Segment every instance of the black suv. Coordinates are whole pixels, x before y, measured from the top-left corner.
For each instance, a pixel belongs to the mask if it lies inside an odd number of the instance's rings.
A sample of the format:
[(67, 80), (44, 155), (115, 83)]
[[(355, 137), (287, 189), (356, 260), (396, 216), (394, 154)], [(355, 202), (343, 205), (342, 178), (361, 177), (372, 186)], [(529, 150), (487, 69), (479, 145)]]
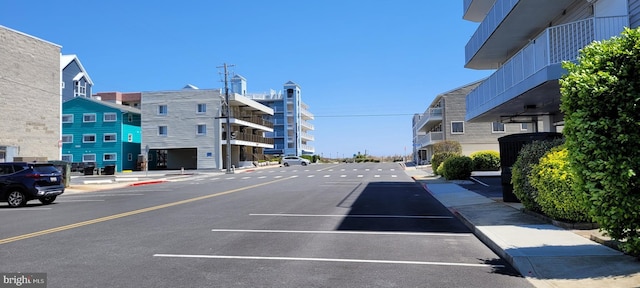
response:
[(64, 193), (64, 186), (61, 172), (57, 170), (53, 164), (45, 163), (9, 162), (7, 163), (0, 163), (0, 201), (7, 201), (10, 207), (16, 207), (24, 206), (27, 201), (37, 199), (44, 204), (49, 204), (53, 202), (57, 196)]

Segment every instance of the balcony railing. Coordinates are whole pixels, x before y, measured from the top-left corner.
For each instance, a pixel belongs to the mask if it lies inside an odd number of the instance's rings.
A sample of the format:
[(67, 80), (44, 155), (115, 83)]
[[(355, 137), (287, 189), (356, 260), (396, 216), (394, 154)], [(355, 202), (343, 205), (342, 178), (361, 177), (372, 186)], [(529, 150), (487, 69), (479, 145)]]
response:
[(306, 140), (309, 141), (314, 141), (315, 139), (316, 138), (312, 135), (307, 133), (301, 133), (300, 136), (301, 138)]
[(315, 150), (314, 146), (306, 145), (302, 144), (301, 143), (300, 148), (306, 152), (313, 153), (315, 152)]
[[(238, 132), (233, 132), (232, 131), (230, 140), (239, 140), (243, 141), (259, 143), (268, 144), (274, 144), (274, 140), (272, 138), (268, 138), (258, 135), (251, 134)], [(222, 132), (222, 140), (227, 140), (227, 136), (226, 132)]]
[(312, 120), (314, 119), (314, 115), (310, 112), (307, 110), (303, 108), (300, 108), (300, 112), (303, 119), (308, 120)]
[[(607, 39), (620, 34), (628, 23), (628, 17), (624, 16), (606, 17), (591, 18), (548, 28), (543, 33), (515, 55), (474, 90), (466, 96), (467, 119), (471, 119), (502, 103), (497, 103), (496, 99), (507, 91), (522, 83), (527, 79), (546, 67), (558, 64), (564, 61), (575, 61), (581, 49), (593, 41)], [(524, 88), (519, 90), (525, 91), (530, 90)]]
[(441, 121), (442, 119), (442, 108), (429, 108), (423, 114), (420, 119), (416, 124), (415, 128), (418, 130), (423, 127), (428, 123), (432, 121)]
[(436, 143), (444, 139), (444, 133), (442, 132), (430, 132), (425, 135), (418, 136), (416, 140), (415, 146), (419, 148), (421, 147), (425, 147)]
[(302, 123), (300, 123), (303, 128), (306, 128), (306, 130), (314, 130), (314, 125), (313, 125), (308, 122), (303, 120), (304, 121), (299, 121)]
[(265, 132), (265, 137), (270, 138), (284, 138), (286, 134), (281, 132)]

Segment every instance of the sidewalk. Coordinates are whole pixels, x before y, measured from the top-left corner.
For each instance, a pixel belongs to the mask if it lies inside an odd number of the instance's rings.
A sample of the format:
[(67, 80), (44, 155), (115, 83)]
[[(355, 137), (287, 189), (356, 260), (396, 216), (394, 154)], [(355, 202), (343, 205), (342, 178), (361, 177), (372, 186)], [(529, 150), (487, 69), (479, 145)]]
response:
[(536, 287), (640, 287), (640, 261), (632, 257), (583, 237), (572, 231), (563, 229), (550, 224), (536, 217), (524, 213), (514, 206), (488, 198), (436, 177), (418, 167), (407, 167), (406, 173), (424, 186), (426, 190), (465, 223), (482, 242), (507, 261)]

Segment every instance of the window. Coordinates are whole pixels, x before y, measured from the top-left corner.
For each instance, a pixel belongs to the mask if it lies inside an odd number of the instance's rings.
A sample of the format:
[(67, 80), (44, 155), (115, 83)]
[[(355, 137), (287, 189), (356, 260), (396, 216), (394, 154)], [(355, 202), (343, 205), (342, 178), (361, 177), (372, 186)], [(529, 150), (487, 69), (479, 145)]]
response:
[(202, 114), (206, 113), (206, 104), (197, 104), (197, 112), (198, 114)]
[(114, 153), (104, 153), (103, 156), (103, 161), (116, 161), (117, 157), (115, 156), (118, 154)]
[(133, 161), (133, 154), (132, 153), (128, 153), (127, 158), (128, 161)]
[(497, 122), (493, 122), (492, 125), (492, 133), (503, 133), (505, 132), (505, 128), (504, 123)]
[(82, 158), (82, 162), (96, 162), (96, 155), (94, 154), (83, 154)]
[(62, 143), (73, 143), (73, 135), (62, 135)]
[(158, 115), (167, 115), (167, 105), (159, 105), (158, 108)]
[(158, 135), (161, 136), (167, 136), (168, 132), (167, 130), (167, 126), (158, 126)]
[(527, 131), (528, 129), (528, 124), (530, 123), (521, 123), (521, 131)]
[(133, 122), (133, 115), (132, 114), (128, 114), (128, 122)]
[(105, 133), (103, 136), (103, 141), (106, 142), (116, 142), (117, 138), (117, 134), (115, 133)]
[(73, 121), (74, 119), (73, 114), (63, 114), (62, 117), (62, 123), (72, 123), (75, 121)]
[(103, 117), (103, 121), (106, 122), (115, 122), (117, 119), (117, 114), (115, 113), (104, 113)]
[(204, 124), (199, 124), (198, 123), (197, 128), (196, 134), (199, 135), (206, 135), (206, 125)]
[(62, 154), (61, 156), (61, 160), (64, 161), (71, 163), (73, 162), (73, 155), (71, 154)]
[(83, 143), (95, 143), (96, 141), (96, 134), (83, 134)]
[(81, 83), (81, 81), (74, 81), (75, 87), (74, 92), (74, 96), (79, 96), (86, 97), (86, 83)]
[(129, 142), (133, 142), (133, 136), (130, 132), (127, 136), (127, 141)]
[(83, 122), (87, 123), (88, 122), (96, 122), (96, 114), (94, 113), (84, 113), (83, 116)]
[(462, 121), (452, 121), (451, 124), (451, 133), (454, 134), (463, 134), (464, 132), (464, 122)]

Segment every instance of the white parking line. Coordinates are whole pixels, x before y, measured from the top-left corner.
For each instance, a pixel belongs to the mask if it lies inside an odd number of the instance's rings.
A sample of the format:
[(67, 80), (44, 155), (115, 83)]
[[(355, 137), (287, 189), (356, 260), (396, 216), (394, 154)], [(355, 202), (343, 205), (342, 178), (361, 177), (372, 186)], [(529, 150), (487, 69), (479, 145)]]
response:
[(363, 175), (357, 175), (358, 178), (363, 178)]
[(345, 178), (348, 176), (346, 175), (340, 175), (341, 178)]
[(242, 179), (244, 179), (242, 180), (253, 178), (251, 177), (246, 176), (241, 178)]
[(350, 259), (326, 258), (309, 258), (287, 257), (275, 257), (253, 256), (210, 255), (197, 255), (175, 254), (154, 254), (153, 257), (178, 258), (188, 258), (211, 259), (245, 260), (263, 260), (286, 261), (304, 261), (327, 262), (358, 263), (383, 264), (393, 264), (416, 265), (450, 266), (479, 267), (484, 268), (491, 267), (495, 268), (504, 267), (504, 265), (496, 265), (472, 263), (435, 262), (421, 261), (409, 261), (387, 260)]
[(284, 176), (279, 175), (278, 176), (274, 176), (274, 178), (278, 179), (276, 178), (281, 178)]
[(391, 175), (392, 178), (397, 178), (397, 175)]
[(444, 233), (422, 232), (386, 232), (382, 231), (378, 232), (374, 231), (312, 231), (290, 230), (257, 230), (235, 229), (212, 229), (211, 232), (220, 232), (243, 233), (283, 233), (306, 234), (339, 234), (362, 235), (391, 235), (414, 236), (432, 236), (455, 237), (469, 237), (474, 234), (468, 233), (464, 234), (460, 233)]
[(266, 176), (262, 176), (258, 177), (258, 179), (263, 179), (268, 177)]
[(315, 177), (315, 175), (309, 175), (306, 177), (311, 178)]
[(248, 216), (261, 216), (284, 217), (331, 217), (354, 218), (393, 218), (416, 219), (452, 219), (452, 216), (423, 216), (417, 215), (419, 216), (407, 215), (349, 215), (331, 214), (333, 215), (327, 214), (324, 215), (320, 214), (265, 214), (253, 213)]
[(380, 178), (380, 175), (374, 175), (374, 178)]
[(331, 176), (329, 175), (324, 175), (323, 177), (327, 178)]

